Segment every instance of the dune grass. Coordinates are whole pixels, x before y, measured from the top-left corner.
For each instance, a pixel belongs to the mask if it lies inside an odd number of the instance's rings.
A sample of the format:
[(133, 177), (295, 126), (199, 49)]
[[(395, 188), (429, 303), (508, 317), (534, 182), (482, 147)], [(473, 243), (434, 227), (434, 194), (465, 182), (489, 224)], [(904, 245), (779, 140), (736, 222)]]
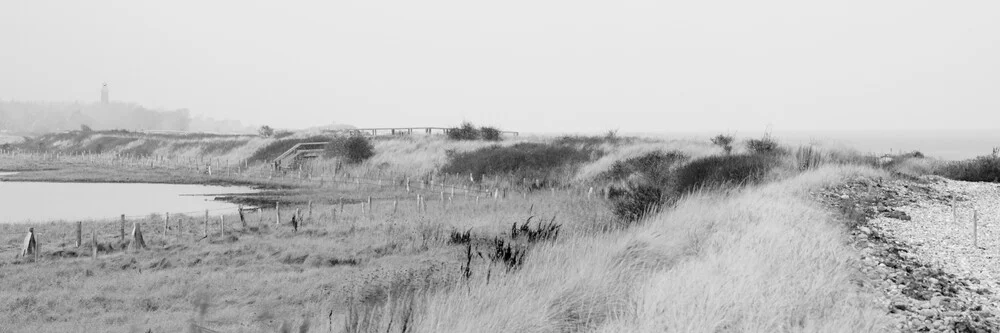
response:
[[(565, 187), (530, 191), (514, 186), (518, 180), (498, 175), (477, 180), (481, 185), (511, 189), (504, 200), (460, 192), (454, 194), (424, 188), (427, 183), (467, 184), (467, 175), (440, 175), (440, 168), (450, 161), (448, 152), (472, 152), (495, 143), (446, 141), (440, 138), (375, 139), (376, 155), (364, 163), (350, 165), (334, 160), (317, 161), (312, 171), (386, 176), (394, 182), (409, 176), (415, 181), (410, 192), (399, 186), (372, 188), (362, 184), (311, 184), (288, 196), (314, 202), (313, 215), (297, 233), (286, 223), (296, 208), (307, 214), (305, 205), (285, 207), (283, 225), (274, 225), (274, 210), (267, 209), (261, 217), (250, 213), (248, 229), (237, 224), (235, 214), (226, 217), (233, 224), (230, 237), (212, 236), (203, 240), (202, 216), (191, 216), (177, 233), (163, 237), (158, 216), (141, 220), (151, 249), (141, 252), (105, 251), (94, 261), (72, 245), (72, 228), (54, 223), (33, 225), (41, 230), (43, 254), (40, 262), (11, 258), (27, 225), (0, 225), (0, 323), (13, 331), (181, 331), (195, 325), (221, 331), (273, 332), (294, 330), (314, 332), (866, 332), (881, 331), (891, 323), (854, 282), (856, 253), (843, 242), (845, 228), (837, 218), (807, 198), (807, 193), (857, 177), (887, 177), (886, 171), (856, 163), (851, 154), (815, 151), (779, 154), (757, 184), (733, 187), (698, 187), (638, 222), (628, 223), (612, 215), (613, 202), (588, 194), (588, 184), (611, 171), (616, 164), (658, 152), (679, 152), (696, 160), (722, 152), (707, 143), (595, 138), (522, 138), (500, 142), (500, 148), (530, 142), (585, 147), (598, 152), (562, 176), (577, 181)], [(549, 230), (541, 222), (558, 223), (558, 233), (544, 239), (520, 236), (518, 227), (534, 215), (533, 228)], [(115, 248), (116, 220), (90, 224), (101, 227), (102, 243)], [(360, 204), (367, 195), (374, 195), (374, 213)], [(683, 168), (686, 162), (656, 164), (660, 167)], [(350, 200), (343, 212), (337, 203), (342, 196)], [(418, 206), (415, 195), (420, 193), (427, 202)], [(209, 231), (219, 232), (213, 220)]]

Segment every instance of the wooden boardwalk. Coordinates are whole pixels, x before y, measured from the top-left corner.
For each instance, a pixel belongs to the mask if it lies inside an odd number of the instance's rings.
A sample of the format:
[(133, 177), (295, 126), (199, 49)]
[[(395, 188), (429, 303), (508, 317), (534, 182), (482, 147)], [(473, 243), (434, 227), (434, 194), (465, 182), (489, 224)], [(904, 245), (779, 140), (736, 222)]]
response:
[[(336, 133), (346, 133), (371, 136), (388, 135), (411, 135), (415, 133), (428, 135), (437, 134), (446, 134), (454, 128), (446, 127), (383, 127), (381, 128), (363, 128), (336, 130), (330, 130), (325, 132)], [(519, 132), (511, 131), (500, 131), (501, 135), (519, 136)]]

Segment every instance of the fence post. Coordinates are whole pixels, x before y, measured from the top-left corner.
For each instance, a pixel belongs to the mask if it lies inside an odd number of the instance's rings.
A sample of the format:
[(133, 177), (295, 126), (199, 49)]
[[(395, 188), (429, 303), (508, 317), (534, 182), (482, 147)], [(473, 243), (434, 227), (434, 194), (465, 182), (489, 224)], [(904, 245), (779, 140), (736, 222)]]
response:
[(79, 248), (82, 246), (82, 222), (78, 220), (76, 227), (76, 247)]
[(275, 210), (276, 220), (275, 225), (276, 223), (276, 225), (281, 223), (280, 212), (280, 202), (276, 202)]
[(98, 251), (98, 244), (96, 238), (96, 229), (98, 228), (94, 228), (93, 230), (92, 228), (92, 243), (91, 241), (92, 249), (92, 257), (95, 261), (97, 259)]
[(169, 221), (169, 212), (165, 213), (165, 214), (163, 230), (163, 235), (165, 242), (168, 235)]
[(341, 215), (343, 215), (344, 211), (344, 201), (343, 197), (341, 197), (339, 198), (340, 210), (339, 208)]
[(973, 209), (973, 242), (974, 248), (978, 248), (978, 211), (975, 209)]
[(120, 218), (120, 239), (124, 244), (125, 238), (125, 215), (121, 213)]
[(209, 229), (208, 231), (209, 225), (208, 227), (209, 219), (209, 211), (207, 210), (205, 210), (204, 223), (204, 238), (207, 238), (209, 234)]
[(398, 199), (394, 198), (393, 203), (393, 208), (392, 215), (395, 215), (397, 211), (398, 203)]
[(370, 216), (372, 216), (374, 215), (374, 211), (372, 203), (372, 197), (370, 196), (368, 196), (367, 204), (368, 206), (368, 212)]
[(224, 239), (225, 237), (225, 220), (224, 215), (220, 215), (220, 233), (222, 238)]
[(313, 217), (313, 205), (311, 200), (309, 201), (308, 202), (308, 218), (310, 221), (311, 224)]

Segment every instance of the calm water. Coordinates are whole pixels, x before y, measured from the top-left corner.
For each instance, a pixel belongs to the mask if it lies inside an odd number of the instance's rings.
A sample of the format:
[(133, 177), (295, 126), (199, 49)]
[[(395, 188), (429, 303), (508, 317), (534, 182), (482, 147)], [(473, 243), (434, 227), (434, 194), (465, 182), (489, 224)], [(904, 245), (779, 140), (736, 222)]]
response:
[[(776, 130), (771, 134), (782, 143), (793, 145), (807, 145), (811, 143), (819, 143), (820, 145), (850, 147), (862, 152), (880, 154), (915, 151), (919, 151), (928, 156), (948, 160), (961, 160), (990, 154), (994, 147), (1000, 147), (1000, 130), (894, 130), (876, 131), (872, 130), (860, 131), (784, 131)], [(649, 133), (654, 136), (700, 140), (707, 142), (708, 138), (725, 131), (715, 132), (666, 133)], [(741, 139), (761, 136), (763, 131), (730, 133)]]
[(246, 187), (204, 186), (200, 185), (150, 184), (104, 183), (55, 183), (33, 182), (12, 182), (0, 181), (0, 223), (61, 221), (75, 221), (97, 219), (116, 219), (122, 214), (129, 216), (147, 216), (151, 214), (198, 212), (193, 214), (204, 214), (204, 210), (212, 210), (211, 215), (235, 212), (236, 205), (220, 201), (214, 201), (214, 194), (251, 193), (256, 191)]

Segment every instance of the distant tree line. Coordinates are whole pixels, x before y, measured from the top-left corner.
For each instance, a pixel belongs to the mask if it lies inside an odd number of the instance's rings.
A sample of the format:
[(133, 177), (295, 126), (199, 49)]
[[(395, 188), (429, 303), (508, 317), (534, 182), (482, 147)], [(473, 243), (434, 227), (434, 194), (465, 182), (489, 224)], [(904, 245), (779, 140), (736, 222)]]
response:
[(133, 103), (59, 103), (4, 101), (0, 100), (0, 130), (19, 133), (43, 133), (76, 130), (83, 128), (98, 130), (117, 129), (140, 130), (210, 131), (215, 132), (244, 132), (253, 129), (245, 127), (238, 121), (221, 121), (205, 118), (193, 118), (188, 109), (168, 110), (149, 109)]

